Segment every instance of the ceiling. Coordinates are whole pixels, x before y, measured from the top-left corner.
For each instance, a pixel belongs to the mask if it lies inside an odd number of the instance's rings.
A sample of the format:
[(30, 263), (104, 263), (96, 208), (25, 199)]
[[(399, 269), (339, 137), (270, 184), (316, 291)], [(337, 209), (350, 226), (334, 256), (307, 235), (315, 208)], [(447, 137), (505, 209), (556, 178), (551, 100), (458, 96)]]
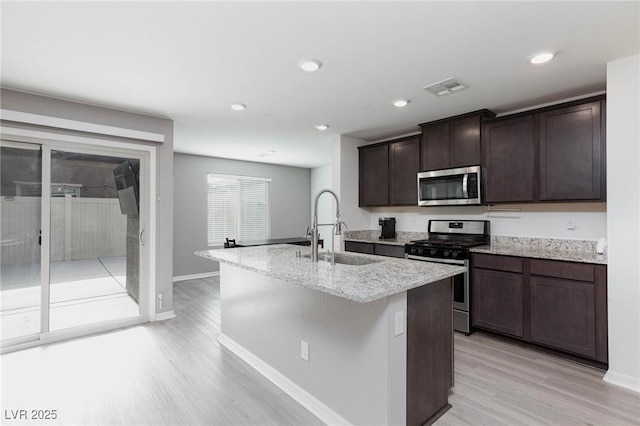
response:
[[(605, 90), (606, 62), (639, 53), (640, 10), (638, 1), (478, 2), (205, 2), (1, 2), (2, 51), (1, 86), (67, 99), (174, 119), (174, 150), (178, 152), (306, 167), (320, 166), (331, 163), (331, 144), (340, 134), (373, 141), (416, 132), (420, 123), (485, 108), (501, 113)], [(441, 98), (426, 92), (421, 87), (450, 77), (461, 79), (469, 88)], [(540, 50), (554, 51), (557, 57), (543, 66), (532, 66), (527, 59)], [(318, 72), (310, 75), (297, 68), (299, 59), (316, 58), (324, 64)], [(403, 109), (392, 107), (391, 100), (405, 97), (411, 102)], [(240, 113), (229, 108), (234, 101), (248, 106)], [(330, 124), (330, 128), (322, 133), (314, 128), (315, 124)], [(260, 156), (271, 149), (276, 155)]]

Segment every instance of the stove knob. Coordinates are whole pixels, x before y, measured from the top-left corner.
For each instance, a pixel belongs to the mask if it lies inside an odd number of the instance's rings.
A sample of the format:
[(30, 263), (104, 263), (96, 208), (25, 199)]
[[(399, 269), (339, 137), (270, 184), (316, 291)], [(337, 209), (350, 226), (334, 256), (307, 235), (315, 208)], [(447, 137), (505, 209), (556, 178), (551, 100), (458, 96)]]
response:
[(459, 252), (457, 251), (452, 251), (451, 254), (451, 256), (455, 258), (456, 257), (458, 256)]
[(415, 255), (418, 251), (419, 250), (415, 247), (411, 247), (410, 250), (410, 254)]
[(450, 252), (449, 250), (445, 250), (444, 252), (444, 256), (447, 257), (449, 256)]
[(433, 256), (434, 255), (438, 252), (437, 251), (436, 249), (431, 249), (429, 253)]

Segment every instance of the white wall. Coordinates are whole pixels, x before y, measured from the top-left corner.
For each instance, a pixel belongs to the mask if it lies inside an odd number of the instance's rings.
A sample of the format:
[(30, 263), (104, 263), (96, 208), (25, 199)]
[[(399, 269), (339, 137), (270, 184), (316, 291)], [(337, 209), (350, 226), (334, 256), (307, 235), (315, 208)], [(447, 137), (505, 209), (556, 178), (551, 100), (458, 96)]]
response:
[(507, 236), (588, 240), (596, 240), (607, 235), (607, 222), (606, 203), (561, 203), (563, 204), (504, 205), (491, 207), (483, 206), (451, 207), (426, 207), (380, 208), (370, 209), (371, 215), (368, 225), (369, 229), (378, 229), (378, 217), (387, 216), (396, 217), (396, 231), (414, 231), (427, 232), (429, 219), (448, 219), (491, 220), (491, 234), (497, 236)]
[[(320, 418), (330, 424), (360, 424), (365, 425), (404, 424), (406, 405), (406, 333), (394, 335), (395, 312), (406, 312), (407, 291), (367, 303), (359, 303), (273, 278), (228, 264), (221, 264), (221, 343), (225, 344), (229, 339), (253, 354), (310, 394), (337, 414)], [(309, 343), (309, 361), (301, 360), (301, 339)], [(295, 396), (310, 409), (320, 407), (298, 392)]]
[(609, 345), (609, 370), (604, 379), (640, 392), (640, 170), (640, 55), (607, 63), (607, 168), (609, 261), (608, 266), (608, 323)]
[(333, 142), (333, 186), (340, 198), (342, 219), (347, 225), (349, 230), (368, 229), (370, 214), (364, 209), (358, 207), (359, 202), (358, 183), (358, 147), (370, 143), (359, 139), (342, 135), (337, 135)]

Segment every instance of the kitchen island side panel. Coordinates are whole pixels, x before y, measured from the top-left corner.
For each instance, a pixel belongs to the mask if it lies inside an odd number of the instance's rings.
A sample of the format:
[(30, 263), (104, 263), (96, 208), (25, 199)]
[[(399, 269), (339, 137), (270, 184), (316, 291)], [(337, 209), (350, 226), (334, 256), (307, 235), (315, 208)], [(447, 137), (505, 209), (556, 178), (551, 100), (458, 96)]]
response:
[[(221, 262), (221, 333), (253, 354), (301, 387), (352, 424), (404, 424), (406, 407), (405, 389), (406, 377), (406, 333), (394, 336), (396, 312), (400, 312), (406, 325), (406, 292), (367, 303), (359, 303), (293, 284)], [(309, 342), (309, 362), (301, 358), (301, 340)]]

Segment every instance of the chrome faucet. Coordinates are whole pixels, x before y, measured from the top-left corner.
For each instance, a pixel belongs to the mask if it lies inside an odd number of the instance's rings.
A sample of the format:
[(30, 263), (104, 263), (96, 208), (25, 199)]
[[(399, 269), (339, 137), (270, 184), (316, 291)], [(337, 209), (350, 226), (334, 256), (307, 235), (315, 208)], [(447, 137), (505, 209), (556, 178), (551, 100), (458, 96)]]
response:
[[(318, 254), (319, 232), (318, 228), (321, 226), (332, 226), (332, 255), (331, 253), (332, 264), (336, 263), (335, 262), (334, 235), (342, 235), (342, 226), (347, 225), (340, 221), (339, 197), (331, 190), (327, 189), (323, 189), (318, 192), (315, 198), (314, 205), (314, 209), (313, 222), (311, 232), (311, 262), (318, 262)], [(334, 223), (318, 224), (318, 203), (320, 196), (324, 193), (330, 193), (336, 199), (336, 222)]]

